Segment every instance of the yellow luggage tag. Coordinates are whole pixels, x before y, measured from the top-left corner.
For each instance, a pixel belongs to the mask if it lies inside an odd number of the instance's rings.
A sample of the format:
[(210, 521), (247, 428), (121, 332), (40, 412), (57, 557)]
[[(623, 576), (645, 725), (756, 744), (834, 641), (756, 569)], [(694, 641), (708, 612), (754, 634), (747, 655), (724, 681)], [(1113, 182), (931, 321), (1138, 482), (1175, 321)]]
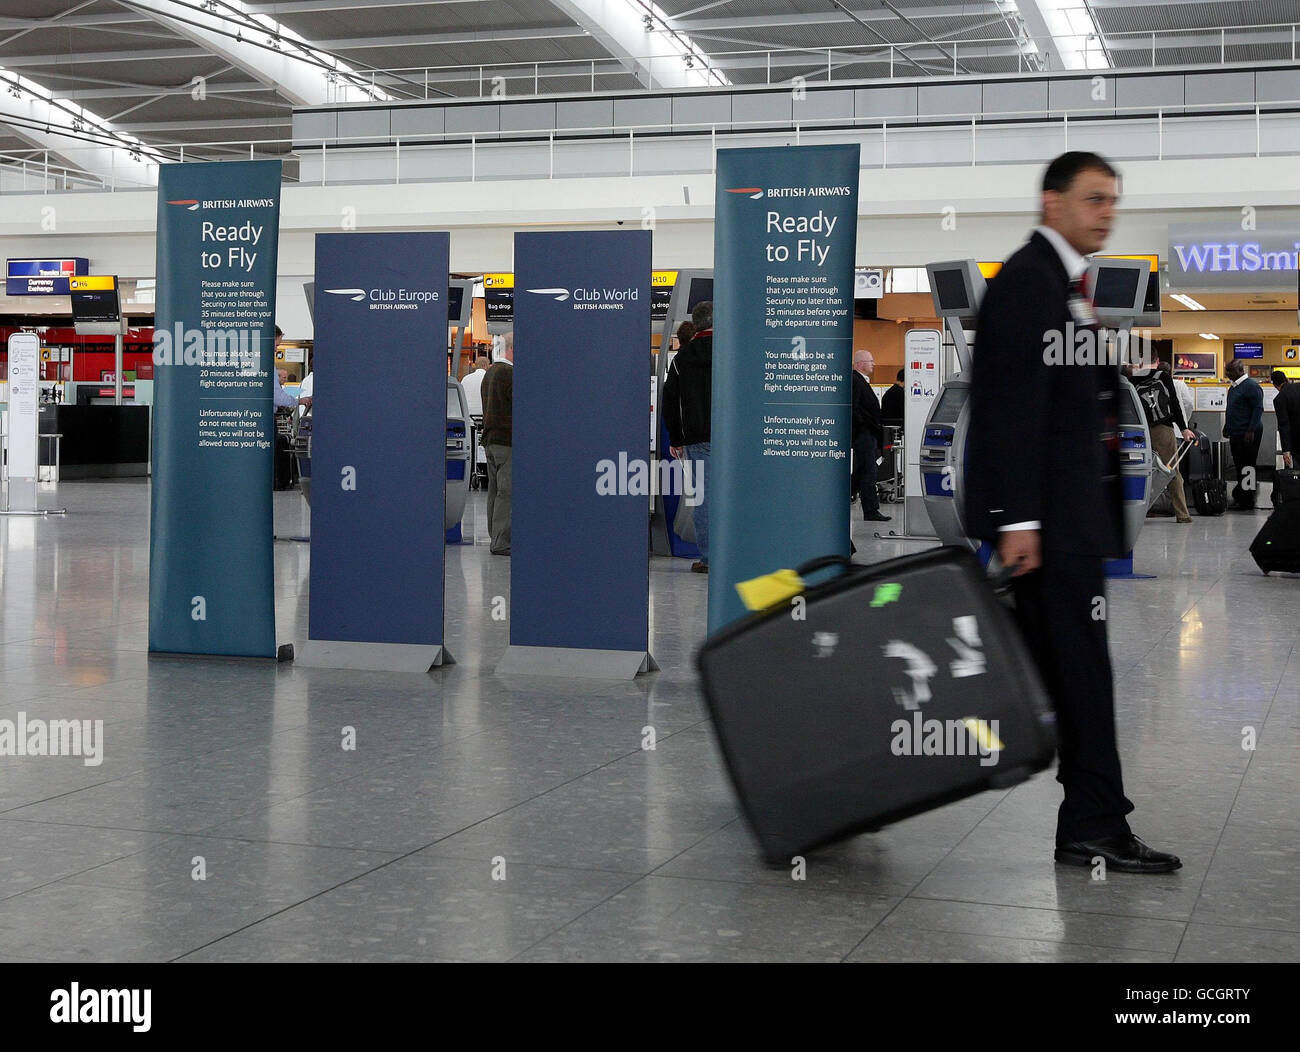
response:
[(803, 580), (793, 569), (783, 569), (750, 580), (736, 583), (735, 587), (746, 608), (752, 611), (759, 611), (769, 609), (802, 593), (806, 589)]
[(986, 721), (972, 717), (962, 719), (963, 724), (984, 752), (1000, 751), (1005, 748), (1004, 744)]

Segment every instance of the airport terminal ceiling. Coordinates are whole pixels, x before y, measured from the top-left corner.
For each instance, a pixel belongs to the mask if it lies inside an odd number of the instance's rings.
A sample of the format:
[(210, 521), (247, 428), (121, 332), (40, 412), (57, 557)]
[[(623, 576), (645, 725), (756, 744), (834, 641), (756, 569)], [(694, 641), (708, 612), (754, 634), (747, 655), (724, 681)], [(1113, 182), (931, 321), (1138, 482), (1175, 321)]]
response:
[[(1298, 9), (1287, 0), (1183, 0), (748, 0), (618, 0), (285, 0), (279, 3), (208, 0), (6, 0), (0, 20), (0, 153), (9, 163), (42, 160), (53, 144), (68, 147), (70, 137), (50, 138), (60, 127), (81, 145), (50, 156), (51, 163), (80, 167), (77, 153), (97, 144), (164, 159), (233, 157), (288, 154), (291, 108), (344, 100), (478, 97), (498, 81), (509, 96), (778, 83), (800, 76), (809, 84), (890, 77), (945, 77), (1084, 68), (1117, 69), (1292, 60)], [(279, 77), (286, 53), (302, 58), (296, 78)], [(291, 157), (286, 178), (297, 177)]]

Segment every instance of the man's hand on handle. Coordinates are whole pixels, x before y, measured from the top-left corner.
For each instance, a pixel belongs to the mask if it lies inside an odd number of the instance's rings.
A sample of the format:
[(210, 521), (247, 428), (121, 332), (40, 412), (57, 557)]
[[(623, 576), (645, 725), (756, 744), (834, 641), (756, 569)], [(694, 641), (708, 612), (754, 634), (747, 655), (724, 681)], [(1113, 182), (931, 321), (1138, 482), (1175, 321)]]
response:
[(1003, 566), (1013, 570), (1013, 576), (1020, 576), (1038, 569), (1041, 564), (1041, 536), (1038, 530), (1027, 529), (1006, 531), (999, 534), (998, 557)]

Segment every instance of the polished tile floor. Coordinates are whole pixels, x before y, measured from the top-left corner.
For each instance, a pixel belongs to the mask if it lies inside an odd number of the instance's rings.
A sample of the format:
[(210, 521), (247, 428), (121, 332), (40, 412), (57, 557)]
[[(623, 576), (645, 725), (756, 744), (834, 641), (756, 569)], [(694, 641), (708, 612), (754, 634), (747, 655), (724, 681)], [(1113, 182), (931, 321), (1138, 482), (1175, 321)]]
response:
[[(727, 782), (692, 678), (691, 655), (702, 634), (706, 581), (680, 561), (652, 559), (652, 649), (663, 671), (623, 684), (496, 678), (508, 628), (488, 615), (493, 596), (508, 595), (508, 561), (487, 554), (481, 494), (471, 495), (465, 545), (448, 550), (446, 639), (458, 664), (418, 677), (211, 660), (149, 660), (147, 650), (148, 486), (139, 482), (63, 484), (56, 499), (71, 510), (65, 520), (0, 519), (0, 718), (103, 719), (104, 760), (97, 768), (71, 757), (0, 757), (0, 960), (293, 960), (1296, 961), (1300, 956), (1300, 579), (1260, 575), (1245, 551), (1264, 514), (1148, 524), (1136, 557), (1157, 579), (1113, 583), (1109, 607), (1123, 754), (1138, 834), (1183, 856), (1185, 869), (1169, 876), (1090, 879), (1086, 870), (1056, 868), (1050, 854), (1058, 787), (1049, 772), (1010, 791), (990, 792), (809, 856), (805, 880), (760, 864)], [(277, 542), (276, 599), (281, 641), (305, 638), (308, 552), (304, 543)], [(308, 530), (300, 496), (276, 494), (277, 531), (287, 536)], [(860, 558), (887, 557), (918, 545), (878, 542), (858, 523)], [(641, 749), (645, 727), (658, 738), (653, 752)], [(343, 749), (344, 728), (354, 728), (356, 749)]]

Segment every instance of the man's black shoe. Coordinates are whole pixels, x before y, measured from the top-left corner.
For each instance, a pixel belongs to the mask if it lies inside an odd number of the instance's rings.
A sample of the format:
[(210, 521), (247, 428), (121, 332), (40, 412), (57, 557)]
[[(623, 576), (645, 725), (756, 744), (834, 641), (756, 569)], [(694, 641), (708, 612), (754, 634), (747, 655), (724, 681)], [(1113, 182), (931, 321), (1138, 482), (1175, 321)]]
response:
[(1099, 856), (1104, 859), (1107, 869), (1119, 872), (1142, 873), (1166, 873), (1181, 868), (1182, 862), (1177, 856), (1152, 849), (1134, 835), (1129, 834), (1084, 841), (1072, 841), (1056, 847), (1055, 860), (1059, 863), (1084, 867), (1093, 866), (1093, 859)]
[(864, 515), (864, 521), (874, 521), (879, 522), (892, 521), (890, 516), (884, 514), (878, 511), (877, 510), (874, 514)]

